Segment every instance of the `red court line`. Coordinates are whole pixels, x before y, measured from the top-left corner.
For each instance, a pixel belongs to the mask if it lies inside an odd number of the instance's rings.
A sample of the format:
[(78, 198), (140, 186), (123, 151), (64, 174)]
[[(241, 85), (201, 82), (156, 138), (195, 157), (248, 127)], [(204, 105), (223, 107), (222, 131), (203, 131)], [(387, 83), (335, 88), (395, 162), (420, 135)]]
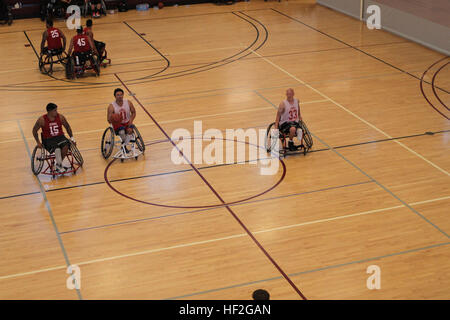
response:
[(450, 62), (447, 62), (447, 63), (443, 65), (437, 70), (433, 76), (432, 81), (432, 89), (434, 94), (438, 100), (441, 104), (443, 106), (448, 110), (450, 111), (450, 108), (441, 100), (439, 95), (438, 94), (436, 90), (435, 83), (436, 77), (440, 71), (450, 63)]
[[(159, 124), (137, 98), (135, 94), (132, 93), (126, 85), (119, 77), (116, 73), (115, 75), (116, 77), (134, 99), (141, 107), (144, 111), (151, 119), (160, 130), (167, 138), (175, 148), (177, 148), (180, 153), (204, 182), (222, 203), (224, 204), (226, 203), (218, 193), (200, 172), (189, 160), (172, 140), (162, 127)], [(289, 277), (281, 268), (264, 248), (258, 241), (255, 237), (245, 225), (237, 216), (229, 206), (225, 206), (225, 207), (245, 231), (254, 242), (261, 250), (276, 268), (282, 275), (291, 286), (299, 295), (302, 299), (307, 300), (307, 298), (303, 294), (297, 287)]]

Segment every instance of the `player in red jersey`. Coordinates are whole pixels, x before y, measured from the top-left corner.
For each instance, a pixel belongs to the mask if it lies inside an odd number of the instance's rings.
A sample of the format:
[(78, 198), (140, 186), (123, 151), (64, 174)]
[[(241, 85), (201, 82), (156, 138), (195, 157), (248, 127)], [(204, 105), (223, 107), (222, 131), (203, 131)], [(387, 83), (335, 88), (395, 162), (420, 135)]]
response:
[(75, 61), (78, 66), (80, 62), (81, 55), (92, 52), (98, 56), (98, 52), (91, 38), (87, 35), (83, 34), (83, 30), (80, 26), (77, 30), (77, 34), (71, 40), (68, 51), (68, 56), (71, 56), (73, 50), (73, 52)]
[[(65, 117), (57, 112), (57, 105), (53, 103), (49, 103), (46, 108), (47, 113), (40, 117), (39, 117), (34, 126), (32, 131), (38, 147), (43, 147), (50, 153), (55, 152), (56, 166), (56, 171), (60, 173), (67, 171), (68, 167), (63, 167), (62, 162), (67, 154), (70, 142), (64, 135), (62, 128), (64, 125), (72, 142), (75, 143), (71, 128)], [(38, 135), (39, 129), (42, 129), (42, 142), (40, 142)]]
[[(41, 44), (41, 55), (47, 52), (47, 50), (58, 51), (63, 52), (66, 47), (66, 38), (62, 31), (58, 28), (53, 27), (53, 21), (49, 19), (46, 22), (46, 29), (43, 33)], [(45, 42), (47, 42), (47, 47), (45, 47)]]
[[(124, 91), (120, 88), (116, 88), (114, 92), (115, 101), (111, 103), (108, 107), (107, 112), (107, 121), (112, 124), (114, 129), (115, 133), (121, 137), (124, 144), (127, 145), (132, 138), (133, 130), (134, 125), (133, 122), (136, 116), (136, 111), (134, 106), (132, 102), (127, 99), (124, 99)], [(120, 115), (120, 122), (114, 122), (113, 120), (113, 114)]]

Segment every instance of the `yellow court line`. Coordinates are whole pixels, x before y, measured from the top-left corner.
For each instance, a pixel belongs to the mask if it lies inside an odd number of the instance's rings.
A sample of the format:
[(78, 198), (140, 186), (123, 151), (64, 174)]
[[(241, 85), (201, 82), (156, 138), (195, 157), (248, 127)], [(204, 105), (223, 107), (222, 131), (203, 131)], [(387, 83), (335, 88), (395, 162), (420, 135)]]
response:
[[(158, 123), (162, 124), (173, 123), (180, 121), (191, 120), (197, 119), (200, 120), (203, 118), (207, 118), (217, 116), (235, 114), (239, 113), (243, 113), (251, 111), (255, 111), (259, 110), (260, 111), (269, 109), (267, 106), (262, 108), (253, 108), (245, 109), (234, 111), (220, 113), (212, 114), (202, 115), (191, 117), (182, 118), (171, 120), (161, 121)], [(74, 135), (85, 134), (98, 132), (102, 132), (106, 129), (96, 129), (92, 130), (74, 132)], [(23, 139), (11, 139), (9, 140), (0, 141), (0, 144), (5, 143), (16, 142), (23, 141)], [(313, 101), (305, 102), (301, 104), (308, 104), (324, 102), (329, 100), (315, 100)], [(147, 123), (139, 124), (139, 127), (155, 125), (152, 121)], [(33, 142), (34, 138), (25, 138)]]
[(432, 166), (448, 176), (450, 176), (450, 173), (443, 169), (424, 157), (408, 147), (399, 141), (394, 139), (388, 134), (374, 125), (367, 121), (335, 101), (320, 91), (314, 88), (302, 80), (293, 75), (276, 64), (266, 58), (262, 56), (258, 53), (251, 49), (248, 49), (258, 56), (273, 66), (299, 82), (303, 85), (314, 91), (323, 97), (334, 103), (334, 104), (364, 123), (383, 135), (389, 139), (393, 139), (392, 141), (398, 144), (407, 150), (423, 160)]
[[(225, 237), (183, 244), (167, 247), (148, 250), (127, 254), (114, 256), (75, 263), (73, 264), (80, 266), (94, 263), (114, 260), (122, 258), (137, 256), (151, 253), (160, 252), (168, 250), (192, 246), (220, 241), (247, 236), (247, 233), (242, 233)], [(253, 234), (257, 234), (285, 229), (298, 227), (313, 224), (348, 218), (375, 213), (406, 207), (405, 205), (399, 205), (397, 206), (389, 207), (352, 214), (330, 218), (317, 220), (296, 224), (274, 228), (252, 232)], [(36, 270), (28, 272), (0, 276), (0, 280), (2, 280), (50, 271), (65, 269), (67, 269), (66, 265)], [(441, 201), (446, 199), (450, 199), (450, 196), (411, 203), (408, 205), (418, 205), (437, 201)]]

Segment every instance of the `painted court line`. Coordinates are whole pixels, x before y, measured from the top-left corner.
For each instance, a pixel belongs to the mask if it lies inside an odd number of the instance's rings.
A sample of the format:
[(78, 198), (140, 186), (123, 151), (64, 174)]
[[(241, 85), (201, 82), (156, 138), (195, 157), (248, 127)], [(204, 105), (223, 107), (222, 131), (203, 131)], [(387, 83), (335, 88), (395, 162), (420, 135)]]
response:
[[(392, 137), (382, 130), (378, 128), (374, 125), (360, 117), (356, 114), (351, 111), (335, 101), (320, 91), (314, 88), (302, 80), (298, 78), (279, 66), (268, 59), (262, 56), (258, 53), (251, 49), (248, 49), (253, 53), (267, 62), (276, 68), (299, 82), (303, 85), (317, 93), (328, 100), (333, 103), (340, 108), (356, 118), (378, 132), (390, 139), (392, 139)], [(443, 169), (438, 166), (432, 162), (397, 140), (391, 140), (407, 150), (423, 160), (432, 166), (448, 176), (450, 176), (450, 173)]]
[[(65, 265), (64, 268), (68, 268), (71, 264), (66, 251), (57, 227), (56, 222), (54, 218), (53, 213), (44, 188), (38, 176), (36, 176), (39, 185), (40, 191), (42, 195), (53, 226), (55, 232), (66, 263), (66, 267)], [(31, 153), (22, 128), (19, 121), (17, 121), (17, 124), (21, 133), (29, 158), (31, 159)], [(80, 290), (76, 288), (76, 291), (80, 300), (82, 300), (82, 298)], [(74, 277), (73, 280), (76, 284), (76, 280)]]
[[(247, 236), (246, 232), (225, 237), (195, 242), (188, 243), (167, 247), (148, 250), (127, 254), (108, 257), (80, 262), (74, 264), (80, 266), (100, 262), (116, 260), (117, 259), (142, 255), (151, 253), (160, 252), (168, 250), (210, 243)], [(256, 234), (268, 232), (285, 229), (299, 227), (312, 224), (319, 223), (365, 215), (406, 207), (403, 205), (398, 206), (390, 207), (341, 216), (325, 219), (316, 220), (303, 223), (290, 225), (286, 226), (252, 232)], [(67, 269), (67, 266), (56, 266), (54, 267), (41, 269), (28, 272), (14, 274), (2, 276), (0, 276), (0, 280), (3, 280), (28, 275), (36, 274), (44, 272), (63, 269)], [(409, 205), (416, 205), (449, 199), (450, 199), (450, 196), (443, 197), (412, 203)], [(281, 276), (275, 279), (281, 279)]]
[[(385, 255), (368, 258), (335, 265), (328, 266), (300, 272), (289, 274), (290, 277), (295, 277), (304, 274), (323, 271), (329, 269), (333, 269), (350, 265), (372, 261), (407, 254), (435, 248), (445, 246), (450, 244), (450, 242), (441, 243), (414, 249), (402, 251)], [(278, 277), (268, 278), (250, 282), (242, 283), (224, 287), (218, 288), (187, 294), (181, 296), (171, 297), (162, 300), (173, 300), (182, 299), (194, 296), (216, 292), (218, 292), (230, 289), (248, 286), (250, 285), (268, 282), (282, 279), (279, 275)]]

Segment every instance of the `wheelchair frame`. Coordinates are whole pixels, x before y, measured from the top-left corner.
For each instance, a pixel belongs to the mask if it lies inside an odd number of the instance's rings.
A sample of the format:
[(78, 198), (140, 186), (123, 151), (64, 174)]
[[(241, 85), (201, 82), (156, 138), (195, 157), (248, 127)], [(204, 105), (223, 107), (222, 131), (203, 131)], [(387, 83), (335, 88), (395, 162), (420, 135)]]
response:
[[(97, 56), (91, 52), (92, 53), (89, 53), (87, 58), (83, 61), (82, 65), (77, 66), (75, 63), (73, 55), (69, 57), (68, 56), (68, 61), (66, 65), (66, 78), (68, 79), (72, 79), (77, 78), (81, 76), (85, 73), (86, 70), (93, 70), (96, 76), (100, 76), (100, 63)], [(90, 63), (87, 67), (86, 64), (89, 60)]]
[[(297, 151), (291, 151), (287, 148), (286, 144), (288, 139), (282, 132), (278, 131), (280, 135), (276, 138), (281, 140), (282, 146), (279, 151), (279, 154), (285, 157), (287, 154), (291, 154), (303, 152), (305, 156), (313, 146), (313, 140), (311, 134), (308, 129), (306, 125), (303, 121), (299, 121), (300, 129), (302, 129), (303, 134), (304, 148), (298, 152), (300, 145), (294, 145)], [(272, 149), (274, 145), (273, 140), (275, 137), (272, 136), (272, 129), (276, 122), (272, 122), (268, 127), (266, 131), (265, 142), (265, 148), (268, 153), (272, 152)]]
[[(110, 158), (115, 146), (119, 150), (114, 154), (113, 158), (118, 159), (122, 162), (126, 159), (136, 158), (134, 159), (138, 160), (138, 156), (145, 153), (145, 145), (142, 137), (139, 131), (135, 125), (132, 126), (134, 138), (130, 142), (128, 146), (124, 144), (120, 135), (116, 135), (112, 125), (106, 128), (102, 136), (101, 147), (102, 156), (106, 159)], [(126, 152), (126, 147), (131, 145), (131, 149), (129, 153)], [(116, 137), (118, 138), (116, 141)]]
[[(68, 58), (67, 53), (63, 50), (62, 52), (58, 52), (56, 53), (51, 50), (46, 49), (48, 50), (42, 54), (39, 58), (39, 68), (42, 74), (51, 75), (53, 72), (53, 64), (57, 63), (61, 63), (65, 68), (68, 60)], [(55, 55), (57, 59), (55, 61), (54, 59)]]
[[(69, 141), (69, 147), (68, 152), (66, 156), (70, 164), (71, 168), (67, 171), (63, 173), (57, 172), (55, 169), (56, 160), (55, 159), (55, 152), (51, 153), (47, 151), (44, 147), (41, 148), (37, 146), (34, 148), (31, 159), (31, 168), (34, 175), (44, 174), (45, 175), (51, 175), (53, 179), (57, 176), (66, 174), (71, 173), (75, 174), (77, 170), (83, 166), (84, 161), (81, 154), (76, 146), (73, 142)], [(48, 165), (44, 168), (44, 164)], [(35, 166), (36, 161), (38, 164)], [(43, 168), (45, 169), (42, 171)]]

